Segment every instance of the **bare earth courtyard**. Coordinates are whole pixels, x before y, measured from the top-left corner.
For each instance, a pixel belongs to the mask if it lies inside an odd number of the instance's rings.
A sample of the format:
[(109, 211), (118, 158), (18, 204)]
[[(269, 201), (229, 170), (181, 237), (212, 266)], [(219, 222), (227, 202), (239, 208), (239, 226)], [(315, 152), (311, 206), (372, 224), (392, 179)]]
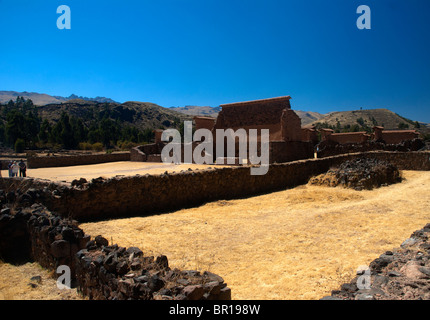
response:
[[(170, 173), (191, 169), (205, 169), (211, 166), (206, 165), (186, 164), (175, 164), (153, 163), (137, 162), (123, 161), (89, 165), (84, 165), (65, 167), (57, 167), (28, 169), (27, 172), (27, 176), (31, 177), (56, 181), (61, 181), (70, 182), (74, 180), (83, 177), (89, 180), (100, 177), (109, 178), (117, 176), (127, 176), (139, 174), (141, 175), (148, 174), (161, 174), (167, 171)], [(2, 170), (2, 177), (8, 177), (8, 170)]]
[[(244, 199), (212, 202), (196, 208), (180, 210), (166, 214), (81, 224), (81, 228), (88, 234), (96, 235), (100, 234), (121, 246), (137, 246), (147, 254), (163, 254), (168, 257), (170, 266), (185, 269), (209, 270), (223, 277), (231, 289), (233, 299), (319, 299), (351, 279), (359, 266), (366, 265), (386, 251), (397, 247), (415, 231), (430, 222), (430, 172), (403, 171), (404, 182), (370, 191), (362, 191), (306, 185), (287, 190)], [(126, 175), (152, 173), (135, 167), (125, 168), (116, 164), (76, 167), (74, 172), (64, 168), (34, 169), (29, 171), (29, 176), (66, 181), (82, 177), (89, 179), (103, 176), (102, 172)], [(40, 296), (35, 295), (39, 288), (19, 290), (19, 285), (26, 285), (33, 274), (26, 272), (28, 278), (23, 283), (7, 274), (20, 272), (6, 264), (0, 264), (0, 292), (5, 298), (26, 299), (68, 298), (56, 292), (53, 297), (40, 290)], [(190, 164), (183, 167), (171, 167), (168, 171), (188, 170)], [(166, 167), (158, 168), (152, 167), (153, 173), (166, 171)], [(113, 170), (107, 165), (114, 165), (118, 171)], [(133, 173), (120, 170), (129, 170)]]

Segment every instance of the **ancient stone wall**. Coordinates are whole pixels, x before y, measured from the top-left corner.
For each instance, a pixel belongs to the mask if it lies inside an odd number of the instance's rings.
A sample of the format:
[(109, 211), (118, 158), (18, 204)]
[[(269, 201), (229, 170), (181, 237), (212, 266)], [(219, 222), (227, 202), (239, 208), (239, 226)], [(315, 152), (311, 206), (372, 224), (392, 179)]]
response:
[(141, 147), (135, 147), (131, 149), (130, 154), (130, 161), (142, 162), (146, 162), (147, 160), (147, 156), (141, 149)]
[(365, 132), (351, 132), (349, 133), (334, 133), (328, 136), (327, 139), (341, 144), (354, 143), (364, 143), (370, 139), (370, 135), (369, 135)]
[(32, 157), (27, 159), (27, 167), (31, 169), (37, 168), (56, 167), (60, 167), (81, 165), (85, 165), (102, 163), (122, 161), (130, 161), (130, 152), (117, 152), (119, 153), (101, 154), (80, 155), (60, 156)]
[(28, 205), (37, 198), (38, 190), (16, 191), (12, 197), (1, 190), (0, 197), (2, 204), (0, 219), (0, 256), (4, 262), (21, 263), (29, 261), (35, 261), (48, 270), (56, 271), (59, 266), (69, 266), (72, 283), (75, 283), (82, 294), (90, 299), (99, 300), (125, 300), (129, 299), (154, 300), (231, 300), (231, 290), (220, 276), (206, 271), (202, 273), (198, 271), (173, 269), (169, 268), (167, 256), (161, 255), (157, 257), (147, 256), (137, 247), (124, 248), (113, 244), (109, 245), (108, 240), (99, 235), (92, 239), (77, 226), (77, 222), (66, 218), (62, 218), (50, 212), (42, 205), (34, 203), (29, 207), (17, 209), (12, 213), (9, 207), (17, 207), (21, 205)]
[(206, 170), (189, 170), (171, 174), (153, 175), (140, 175), (125, 177), (116, 177), (105, 180), (100, 178), (78, 187), (72, 187), (66, 184), (58, 185), (51, 182), (31, 178), (23, 179), (5, 178), (0, 181), (0, 188), (7, 189), (16, 189), (37, 188), (44, 191), (42, 195), (44, 204), (51, 210), (57, 212), (66, 217), (70, 216), (80, 221), (101, 220), (111, 218), (134, 216), (143, 216), (200, 205), (210, 201), (240, 198), (284, 189), (307, 183), (311, 177), (325, 172), (342, 162), (360, 157), (372, 157), (392, 163), (402, 170), (430, 170), (430, 152), (366, 152), (328, 157), (324, 158), (301, 160), (287, 163), (271, 164), (267, 174), (259, 176), (250, 174), (250, 168), (245, 166), (220, 168), (215, 166)]
[(398, 144), (404, 141), (412, 140), (417, 139), (419, 135), (416, 131), (412, 130), (397, 130), (393, 131), (385, 130), (383, 131), (382, 132), (382, 140), (386, 142), (384, 143), (391, 144)]
[(398, 247), (385, 252), (369, 264), (369, 269), (360, 271), (350, 282), (342, 284), (338, 290), (333, 290), (330, 295), (322, 298), (322, 300), (430, 300), (430, 244), (428, 240), (430, 235), (430, 224), (428, 224), (421, 229), (416, 231)]

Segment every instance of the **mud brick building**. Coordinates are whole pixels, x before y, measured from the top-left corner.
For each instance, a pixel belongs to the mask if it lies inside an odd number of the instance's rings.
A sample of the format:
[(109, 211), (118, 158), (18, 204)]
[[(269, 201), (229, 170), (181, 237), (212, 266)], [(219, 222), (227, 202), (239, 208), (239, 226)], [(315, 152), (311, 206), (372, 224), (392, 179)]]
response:
[(384, 130), (384, 128), (380, 126), (376, 126), (372, 129), (374, 129), (374, 140), (379, 141), (385, 142), (387, 144), (398, 144), (404, 141), (411, 140), (418, 138), (419, 134), (417, 131), (413, 130)]
[(409, 141), (419, 138), (419, 133), (414, 130), (384, 130), (384, 128), (380, 126), (375, 126), (373, 134), (371, 135), (363, 132), (334, 133), (333, 129), (320, 129), (321, 137), (321, 141), (331, 141), (340, 144), (362, 144), (368, 141), (374, 141), (381, 142), (387, 144), (399, 144), (405, 141)]
[(327, 140), (335, 142), (340, 144), (355, 143), (364, 143), (369, 140), (371, 136), (365, 132), (356, 132), (340, 133), (336, 133), (331, 129), (322, 129), (320, 130), (321, 134), (321, 140), (323, 141), (327, 141)]
[[(313, 157), (313, 146), (317, 136), (314, 128), (309, 131), (309, 139), (304, 140), (300, 117), (291, 109), (290, 100), (290, 95), (268, 99), (240, 102), (221, 105), (222, 109), (216, 118), (198, 116), (194, 118), (196, 130), (204, 128), (212, 132), (214, 140), (214, 150), (216, 150), (216, 143), (221, 143), (216, 141), (216, 130), (220, 129), (224, 130), (231, 129), (236, 132), (239, 129), (244, 129), (249, 136), (249, 129), (257, 129), (258, 137), (256, 138), (260, 141), (261, 129), (269, 129), (269, 159), (270, 163), (277, 163), (304, 159)], [(141, 146), (133, 149), (131, 153), (131, 161), (147, 161), (150, 159), (160, 159), (154, 154), (160, 154), (164, 144), (161, 140), (161, 133), (157, 129), (156, 136), (156, 140), (154, 144)], [(239, 152), (238, 141), (235, 149), (237, 158)], [(199, 143), (193, 143), (193, 148)]]
[[(274, 98), (226, 104), (219, 106), (222, 108), (215, 122), (212, 130), (214, 137), (216, 137), (215, 132), (218, 128), (223, 130), (230, 129), (236, 130), (244, 128), (249, 136), (249, 129), (257, 129), (258, 136), (257, 139), (260, 140), (261, 129), (269, 129), (269, 159), (270, 163), (277, 163), (309, 158), (313, 157), (313, 143), (309, 141), (303, 141), (302, 136), (301, 119), (291, 108), (290, 102), (291, 96), (283, 96)], [(238, 148), (236, 148), (236, 157), (238, 154)], [(218, 143), (214, 138), (216, 144)]]

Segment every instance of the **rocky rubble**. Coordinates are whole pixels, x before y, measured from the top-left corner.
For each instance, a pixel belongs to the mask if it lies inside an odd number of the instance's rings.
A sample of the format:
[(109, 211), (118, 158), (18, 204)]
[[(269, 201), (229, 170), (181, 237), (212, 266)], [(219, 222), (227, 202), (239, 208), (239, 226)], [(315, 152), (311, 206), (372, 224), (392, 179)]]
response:
[(168, 260), (166, 256), (162, 255), (155, 258), (151, 256), (144, 256), (142, 251), (135, 247), (124, 248), (117, 245), (108, 245), (107, 240), (99, 236), (87, 244), (87, 248), (78, 252), (76, 256), (78, 268), (76, 274), (81, 291), (91, 299), (104, 300), (123, 300), (127, 299), (156, 300), (231, 300), (231, 291), (220, 276), (205, 271), (202, 275), (199, 271), (170, 269), (168, 265)]
[(375, 158), (357, 158), (357, 159), (346, 161), (337, 167), (331, 169), (325, 173), (311, 178), (309, 183), (313, 185), (323, 185), (332, 187), (341, 186), (357, 190), (361, 190), (365, 189), (370, 190), (385, 185), (401, 182), (402, 178), (400, 172), (397, 167), (385, 161), (379, 160)]
[(0, 190), (0, 256), (5, 262), (18, 263), (29, 261), (37, 261), (41, 266), (53, 271), (62, 265), (66, 265), (70, 268), (72, 279), (81, 293), (91, 299), (110, 300), (138, 299), (151, 300), (157, 299), (164, 300), (231, 300), (231, 291), (221, 277), (206, 271), (202, 275), (199, 271), (170, 269), (167, 257), (163, 255), (157, 257), (147, 256), (137, 247), (124, 248), (114, 244), (109, 244), (108, 240), (99, 235), (93, 239), (79, 228), (77, 221), (59, 216), (49, 210), (37, 201), (41, 196), (37, 189), (18, 190), (7, 192)]
[(363, 282), (363, 271), (357, 273), (357, 275), (350, 283), (346, 283), (341, 286), (339, 290), (332, 291), (331, 295), (321, 299), (324, 300), (430, 300), (430, 243), (428, 240), (430, 233), (430, 224), (427, 224), (424, 228), (414, 232), (410, 237), (404, 241), (400, 247), (386, 252), (376, 259), (371, 262), (369, 266), (370, 276), (369, 286), (362, 286)]

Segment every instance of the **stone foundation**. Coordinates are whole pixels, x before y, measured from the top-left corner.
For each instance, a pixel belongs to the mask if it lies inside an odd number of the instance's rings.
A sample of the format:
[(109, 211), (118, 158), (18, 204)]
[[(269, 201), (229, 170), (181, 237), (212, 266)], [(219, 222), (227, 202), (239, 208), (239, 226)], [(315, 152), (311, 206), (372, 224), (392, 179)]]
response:
[[(169, 269), (167, 257), (162, 255), (157, 257), (147, 256), (137, 247), (124, 248), (117, 245), (109, 245), (108, 240), (99, 235), (93, 239), (77, 226), (77, 222), (66, 218), (62, 218), (49, 211), (42, 205), (34, 203), (29, 207), (21, 208), (20, 205), (26, 205), (33, 196), (28, 191), (24, 193), (16, 192), (17, 196), (12, 198), (3, 192), (0, 198), (3, 204), (0, 216), (0, 256), (5, 262), (16, 263), (35, 261), (48, 270), (56, 271), (59, 266), (69, 266), (72, 283), (76, 283), (79, 292), (90, 299), (99, 300), (126, 300), (130, 299), (143, 300), (231, 300), (231, 291), (221, 277), (208, 271), (201, 274), (197, 271), (187, 270)], [(17, 207), (12, 213), (10, 207)]]
[(5, 178), (0, 181), (0, 189), (9, 190), (36, 188), (41, 191), (41, 201), (51, 210), (58, 213), (64, 217), (71, 217), (82, 222), (134, 216), (144, 216), (201, 205), (207, 202), (245, 197), (281, 190), (307, 183), (311, 177), (328, 171), (331, 167), (336, 166), (348, 160), (365, 157), (378, 159), (393, 164), (400, 170), (430, 170), (430, 152), (367, 152), (361, 153), (342, 155), (317, 159), (310, 159), (270, 165), (267, 174), (259, 176), (250, 175), (250, 167), (244, 166), (227, 167), (221, 168), (215, 166), (206, 170), (189, 170), (171, 174), (151, 175), (139, 175), (106, 179), (98, 178), (82, 185), (59, 184), (44, 180), (28, 178), (23, 179), (15, 178)]

